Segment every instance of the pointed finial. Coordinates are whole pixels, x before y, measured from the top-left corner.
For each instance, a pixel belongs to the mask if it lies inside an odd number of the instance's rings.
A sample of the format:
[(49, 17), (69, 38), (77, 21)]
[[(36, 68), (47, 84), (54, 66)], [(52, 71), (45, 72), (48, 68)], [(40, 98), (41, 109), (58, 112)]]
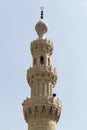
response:
[(48, 25), (47, 24), (43, 19), (43, 12), (44, 8), (42, 6), (41, 9), (41, 17), (40, 15), (41, 20), (38, 22), (37, 23), (35, 27), (36, 32), (37, 32), (39, 40), (40, 39), (45, 39), (45, 34), (47, 33), (48, 29)]
[(39, 18), (43, 19), (43, 15), (44, 7), (41, 7), (41, 17)]

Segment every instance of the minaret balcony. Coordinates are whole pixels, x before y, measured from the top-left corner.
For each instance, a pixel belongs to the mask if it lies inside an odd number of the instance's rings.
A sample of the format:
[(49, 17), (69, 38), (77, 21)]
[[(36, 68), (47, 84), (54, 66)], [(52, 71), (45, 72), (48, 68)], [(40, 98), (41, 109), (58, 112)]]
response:
[(27, 70), (27, 80), (30, 86), (32, 86), (32, 83), (37, 80), (39, 79), (40, 80), (44, 80), (42, 79), (49, 81), (47, 82), (51, 82), (54, 86), (56, 84), (57, 78), (57, 73), (56, 69), (51, 66), (47, 66), (41, 65), (40, 66), (36, 66), (31, 68)]
[(52, 55), (53, 47), (53, 42), (49, 40), (45, 39), (36, 39), (38, 40), (33, 40), (35, 41), (31, 42), (31, 48), (30, 46), (32, 55), (36, 55), (41, 52), (43, 53), (44, 52), (50, 54), (48, 55)]
[(55, 98), (51, 97), (53, 98), (45, 97), (39, 98), (41, 97), (37, 98), (26, 98), (28, 99), (24, 100), (23, 107), (24, 116), (26, 121), (27, 122), (33, 118), (35, 118), (36, 115), (36, 119), (37, 118), (41, 116), (41, 119), (44, 118), (45, 115), (47, 119), (48, 118), (50, 119), (49, 115), (51, 115), (52, 120), (55, 120), (57, 122), (59, 120), (61, 112), (61, 106), (62, 108), (61, 103), (61, 101), (59, 99)]

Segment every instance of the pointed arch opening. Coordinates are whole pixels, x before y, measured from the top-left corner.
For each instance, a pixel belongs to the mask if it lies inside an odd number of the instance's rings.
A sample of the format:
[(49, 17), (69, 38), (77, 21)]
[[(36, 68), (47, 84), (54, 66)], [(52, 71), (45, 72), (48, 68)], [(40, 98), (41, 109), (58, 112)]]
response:
[(40, 56), (40, 64), (43, 65), (44, 65), (44, 57), (42, 56)]

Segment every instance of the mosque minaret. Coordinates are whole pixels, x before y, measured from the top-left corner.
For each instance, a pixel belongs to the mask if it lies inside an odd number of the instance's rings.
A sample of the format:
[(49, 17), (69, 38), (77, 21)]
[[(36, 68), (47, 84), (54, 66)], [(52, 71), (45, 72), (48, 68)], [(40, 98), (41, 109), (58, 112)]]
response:
[(41, 8), (41, 17), (40, 21), (36, 23), (35, 29), (38, 35), (38, 38), (35, 40), (31, 42), (30, 49), (32, 55), (33, 65), (27, 71), (27, 81), (31, 89), (31, 96), (30, 98), (26, 98), (23, 103), (23, 109), (24, 117), (28, 125), (28, 130), (56, 130), (56, 125), (59, 120), (61, 112), (61, 100), (60, 102), (59, 98), (56, 98), (56, 94), (54, 93), (53, 92), (57, 79), (57, 73), (56, 69), (52, 67), (51, 62), (51, 57), (53, 50), (53, 42), (45, 38), (45, 34), (46, 34), (48, 30), (48, 26), (46, 22), (44, 21), (43, 16), (43, 8)]

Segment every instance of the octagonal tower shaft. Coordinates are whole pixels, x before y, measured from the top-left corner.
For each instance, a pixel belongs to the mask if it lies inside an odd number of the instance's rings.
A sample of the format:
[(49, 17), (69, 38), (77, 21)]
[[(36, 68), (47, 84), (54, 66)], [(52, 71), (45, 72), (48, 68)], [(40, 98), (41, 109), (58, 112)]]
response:
[(53, 90), (55, 86), (57, 79), (57, 74), (56, 69), (52, 67), (51, 62), (51, 57), (53, 49), (53, 43), (49, 40), (46, 39), (44, 34), (47, 32), (48, 28), (47, 24), (46, 23), (42, 18), (36, 25), (35, 28), (37, 32), (38, 36), (38, 39), (32, 42), (31, 41), (30, 50), (32, 55), (33, 61), (32, 67), (30, 67), (27, 71), (27, 80), (29, 85), (31, 89), (31, 97), (24, 100), (23, 105), (23, 109), (24, 117), (26, 121), (28, 124), (28, 130), (54, 130), (56, 129), (56, 125), (59, 120), (61, 112), (61, 102), (54, 96), (53, 95)]

